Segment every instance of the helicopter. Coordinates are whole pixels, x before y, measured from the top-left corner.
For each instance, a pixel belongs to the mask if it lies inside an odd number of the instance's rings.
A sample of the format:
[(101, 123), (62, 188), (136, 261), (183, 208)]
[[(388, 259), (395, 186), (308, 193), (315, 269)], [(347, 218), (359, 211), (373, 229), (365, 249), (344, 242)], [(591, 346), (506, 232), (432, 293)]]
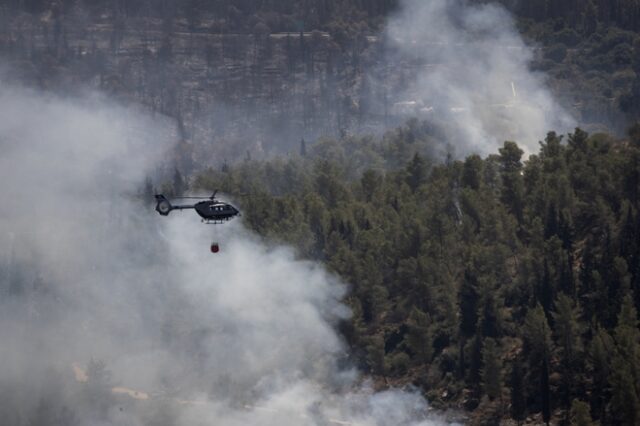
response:
[[(176, 199), (195, 199), (200, 201), (190, 204), (173, 205), (163, 194), (155, 194), (156, 204), (155, 210), (162, 216), (168, 216), (172, 210), (179, 210), (194, 209), (198, 215), (202, 218), (202, 222), (206, 224), (222, 224), (240, 215), (239, 210), (231, 204), (220, 201), (216, 199), (217, 189), (210, 198), (194, 197), (173, 197)], [(219, 244), (214, 242), (211, 245), (211, 252), (216, 254), (219, 250)]]

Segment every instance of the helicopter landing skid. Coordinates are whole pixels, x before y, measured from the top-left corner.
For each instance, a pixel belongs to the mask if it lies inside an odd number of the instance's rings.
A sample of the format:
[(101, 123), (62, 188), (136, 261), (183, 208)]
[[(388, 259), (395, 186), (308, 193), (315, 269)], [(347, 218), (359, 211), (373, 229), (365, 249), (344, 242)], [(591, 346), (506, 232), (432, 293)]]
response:
[(202, 219), (202, 223), (210, 225), (214, 225), (223, 224), (229, 220), (210, 220)]

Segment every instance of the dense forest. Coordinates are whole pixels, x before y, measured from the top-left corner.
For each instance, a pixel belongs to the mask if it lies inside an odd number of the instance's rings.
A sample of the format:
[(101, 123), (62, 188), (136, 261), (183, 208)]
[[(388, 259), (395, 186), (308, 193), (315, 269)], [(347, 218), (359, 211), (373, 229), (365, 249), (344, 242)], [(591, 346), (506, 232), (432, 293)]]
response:
[[(304, 21), (309, 28), (326, 29), (337, 21), (352, 22), (358, 18), (364, 21), (382, 18), (398, 7), (398, 0), (377, 0), (365, 1), (343, 0), (302, 0), (263, 1), (247, 0), (238, 1), (220, 0), (207, 1), (199, 0), (133, 0), (127, 1), (119, 0), (108, 2), (100, 0), (3, 0), (2, 5), (10, 10), (37, 13), (45, 12), (51, 8), (63, 13), (77, 6), (85, 7), (95, 14), (109, 13), (122, 18), (153, 16), (172, 19), (181, 16), (190, 20), (197, 26), (198, 21), (208, 14), (228, 23), (231, 31), (253, 31), (252, 22), (244, 17), (255, 15), (271, 18), (269, 22), (273, 31), (296, 31), (296, 21)], [(636, 0), (574, 0), (570, 1), (554, 0), (537, 0), (524, 3), (511, 0), (500, 0), (499, 2), (518, 16), (539, 21), (561, 19), (574, 27), (588, 26), (599, 21), (605, 24), (615, 24), (625, 29), (634, 30), (640, 29), (640, 3)], [(486, 0), (471, 0), (472, 3), (486, 3)]]
[[(538, 153), (524, 160), (516, 142), (508, 142), (494, 155), (441, 162), (428, 157), (429, 136), (420, 126), (407, 126), (390, 133), (382, 141), (365, 138), (327, 140), (308, 148), (303, 140), (299, 156), (267, 162), (250, 161), (197, 175), (190, 181), (193, 191), (215, 188), (238, 196), (248, 225), (263, 237), (294, 245), (302, 257), (322, 260), (352, 286), (347, 300), (354, 316), (341, 327), (359, 366), (388, 384), (414, 384), (422, 389), (434, 405), (474, 410), (477, 424), (494, 424), (508, 416), (520, 422), (531, 415), (541, 415), (537, 421), (563, 421), (576, 425), (603, 424), (636, 425), (640, 419), (640, 331), (637, 324), (640, 305), (640, 139), (634, 126), (630, 141), (617, 141), (604, 134), (589, 135), (579, 129), (565, 138), (549, 132)], [(176, 171), (175, 185), (184, 190), (186, 180)]]

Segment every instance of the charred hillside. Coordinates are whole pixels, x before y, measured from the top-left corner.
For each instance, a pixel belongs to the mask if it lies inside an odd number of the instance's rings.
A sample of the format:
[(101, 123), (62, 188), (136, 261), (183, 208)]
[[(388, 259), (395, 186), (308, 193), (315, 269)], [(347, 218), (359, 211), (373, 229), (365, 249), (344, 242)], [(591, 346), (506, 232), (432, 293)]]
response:
[[(93, 88), (167, 116), (175, 122), (175, 137), (182, 142), (176, 165), (185, 172), (206, 164), (297, 151), (302, 138), (311, 143), (320, 137), (336, 137), (346, 133), (380, 133), (414, 116), (442, 128), (442, 123), (456, 123), (466, 106), (432, 92), (415, 91), (414, 82), (439, 72), (445, 75), (459, 71), (465, 45), (458, 56), (452, 40), (429, 40), (418, 56), (391, 42), (383, 30), (389, 17), (398, 13), (396, 1), (363, 2), (335, 1), (299, 2), (155, 2), (45, 1), (5, 2), (0, 7), (0, 52), (8, 72), (35, 86), (64, 93)], [(584, 18), (574, 20), (555, 15), (533, 16), (530, 10), (511, 9), (522, 17), (519, 26), (532, 48), (530, 63), (533, 69), (547, 73), (552, 91), (570, 114), (587, 130), (623, 132), (636, 108), (635, 35), (616, 26), (616, 21), (595, 17), (595, 28)], [(499, 79), (499, 86), (473, 100), (490, 109), (510, 108), (517, 92), (520, 104), (531, 101), (513, 72)], [(501, 139), (516, 139), (512, 117), (507, 115), (499, 127), (505, 130)], [(514, 46), (497, 43), (492, 47), (511, 56)], [(469, 138), (464, 134), (445, 137), (452, 140)]]
[[(384, 123), (384, 105), (389, 102), (386, 93), (368, 93), (362, 70), (370, 65), (367, 61), (376, 49), (377, 38), (361, 35), (352, 40), (349, 31), (323, 31), (292, 24), (294, 18), (289, 17), (287, 23), (267, 25), (256, 17), (249, 19), (258, 23), (237, 25), (225, 18), (216, 18), (203, 14), (194, 22), (186, 13), (162, 17), (144, 13), (131, 14), (127, 6), (122, 15), (111, 10), (92, 9), (79, 4), (68, 7), (55, 4), (30, 8), (19, 14), (5, 6), (3, 31), (0, 42), (2, 53), (13, 72), (29, 83), (62, 92), (90, 87), (95, 88), (127, 101), (143, 104), (151, 110), (175, 118), (179, 139), (196, 143), (196, 150), (216, 149), (217, 157), (232, 160), (243, 157), (247, 150), (258, 156), (270, 151), (283, 152), (297, 148), (301, 138), (314, 139), (322, 135), (337, 135), (342, 131), (364, 126), (379, 127)], [(369, 111), (366, 102), (380, 104), (379, 111)], [(197, 156), (212, 157), (210, 152), (196, 152)], [(230, 6), (231, 13), (241, 13)], [(190, 164), (182, 164), (189, 171)]]

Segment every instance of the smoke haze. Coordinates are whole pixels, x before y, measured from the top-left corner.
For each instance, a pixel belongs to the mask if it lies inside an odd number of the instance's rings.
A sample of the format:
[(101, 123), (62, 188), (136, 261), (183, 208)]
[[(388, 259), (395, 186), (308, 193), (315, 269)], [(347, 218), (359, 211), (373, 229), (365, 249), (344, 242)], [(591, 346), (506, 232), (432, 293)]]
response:
[[(427, 403), (417, 394), (399, 391), (373, 392), (352, 369), (342, 367), (346, 349), (333, 327), (350, 314), (341, 301), (346, 287), (316, 264), (297, 260), (288, 248), (268, 249), (237, 221), (222, 227), (204, 227), (192, 212), (175, 212), (165, 219), (131, 195), (169, 147), (173, 136), (170, 125), (91, 94), (82, 99), (61, 99), (2, 83), (0, 90), (0, 184), (3, 202), (0, 206), (0, 342), (0, 415), (6, 425), (131, 425), (152, 424), (297, 425), (301, 424), (430, 425), (441, 423), (427, 418)], [(213, 238), (219, 241), (223, 251), (214, 257), (207, 250)]]
[[(163, 219), (133, 196), (147, 175), (156, 169), (176, 138), (174, 125), (90, 93), (78, 100), (40, 94), (0, 79), (0, 252), (0, 416), (7, 425), (46, 424), (134, 425), (149, 424), (297, 425), (301, 424), (430, 425), (444, 423), (427, 415), (428, 405), (416, 393), (397, 391), (375, 392), (351, 369), (342, 367), (349, 355), (334, 326), (350, 314), (341, 301), (347, 288), (315, 263), (299, 261), (289, 248), (269, 249), (236, 221), (221, 227), (205, 227), (192, 212), (175, 212)], [(417, 102), (422, 119), (438, 112), (455, 125), (453, 144), (457, 153), (491, 152), (506, 139), (514, 139), (532, 151), (548, 129), (567, 130), (573, 121), (553, 99), (541, 76), (528, 71), (532, 52), (519, 37), (507, 12), (494, 5), (471, 6), (462, 0), (407, 0), (389, 23), (386, 38), (401, 60), (410, 60), (421, 69), (394, 97)], [(207, 250), (213, 238), (221, 243), (222, 253), (213, 257)], [(87, 382), (74, 376), (74, 364), (87, 371)], [(113, 394), (113, 387), (129, 390), (134, 394)]]

